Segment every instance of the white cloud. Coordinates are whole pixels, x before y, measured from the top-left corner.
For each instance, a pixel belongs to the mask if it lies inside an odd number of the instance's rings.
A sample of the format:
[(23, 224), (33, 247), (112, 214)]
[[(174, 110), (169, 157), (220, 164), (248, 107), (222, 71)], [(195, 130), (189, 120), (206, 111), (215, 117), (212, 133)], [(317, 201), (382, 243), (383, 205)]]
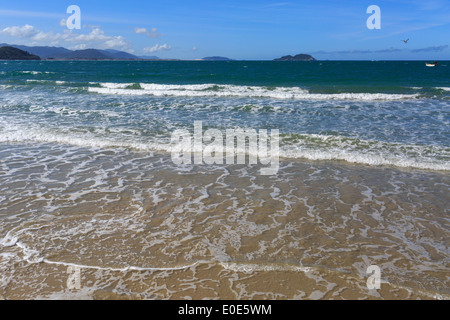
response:
[(61, 34), (55, 34), (51, 32), (46, 33), (44, 32), (39, 31), (38, 33), (34, 35), (31, 39), (34, 41), (41, 42), (52, 42), (59, 41), (61, 38)]
[[(88, 33), (77, 33), (70, 30), (66, 29), (61, 33), (43, 32), (28, 24), (21, 27), (17, 26), (8, 27), (0, 30), (0, 34), (5, 34), (14, 37), (25, 38), (31, 40), (33, 45), (72, 45), (72, 48), (85, 48), (114, 49), (132, 52), (132, 43), (122, 36), (113, 36), (107, 35), (101, 28), (94, 28)], [(59, 22), (62, 25), (64, 19)]]
[(135, 27), (134, 30), (136, 34), (143, 34), (153, 39), (158, 38), (162, 36), (158, 31), (156, 28), (151, 28), (153, 29), (148, 30), (145, 28), (143, 28)]
[(448, 45), (443, 45), (439, 46), (434, 46), (423, 48), (421, 48), (412, 50), (410, 51), (414, 53), (421, 52), (439, 52), (443, 51), (448, 48)]
[(172, 47), (166, 44), (161, 45), (157, 44), (155, 46), (151, 47), (147, 47), (142, 50), (146, 53), (152, 53), (160, 51), (168, 51), (172, 49)]
[(115, 36), (110, 39), (105, 41), (103, 44), (103, 48), (106, 49), (117, 49), (132, 52), (131, 47), (131, 43), (123, 37), (121, 36)]
[(61, 18), (59, 25), (62, 27), (67, 27), (67, 21), (64, 17), (62, 20)]
[(87, 45), (85, 44), (80, 44), (73, 46), (68, 48), (68, 49), (73, 50), (82, 50), (87, 49)]
[(147, 30), (146, 28), (141, 28), (135, 27), (134, 30), (136, 34), (144, 34), (148, 31)]
[(33, 26), (27, 24), (21, 27), (17, 26), (7, 27), (0, 31), (0, 33), (8, 35), (13, 37), (28, 38), (29, 38), (37, 34), (39, 31), (34, 28)]
[(67, 41), (76, 42), (100, 42), (109, 40), (113, 37), (107, 36), (105, 35), (104, 31), (99, 28), (95, 28), (88, 34), (79, 34), (71, 33), (72, 36), (67, 38)]
[(104, 31), (99, 28), (94, 28), (90, 33), (86, 34), (76, 34), (71, 32), (65, 34), (64, 39), (65, 41), (73, 43), (87, 43), (91, 46), (94, 46), (101, 49), (114, 49), (121, 50), (130, 51), (132, 46), (130, 42), (122, 36), (112, 36), (106, 35)]

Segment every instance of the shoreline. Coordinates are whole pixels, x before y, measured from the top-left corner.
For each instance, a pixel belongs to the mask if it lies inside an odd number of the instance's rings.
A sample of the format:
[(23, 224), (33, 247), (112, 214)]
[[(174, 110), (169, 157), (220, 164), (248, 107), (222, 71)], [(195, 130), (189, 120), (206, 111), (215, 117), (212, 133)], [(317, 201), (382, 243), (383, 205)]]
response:
[[(294, 158), (281, 155), (279, 157), (280, 164), (301, 163), (339, 165), (363, 169), (375, 169), (386, 170), (384, 169), (396, 170), (407, 173), (418, 173), (423, 172), (436, 173), (445, 175), (450, 173), (450, 171), (442, 169), (422, 168), (411, 166), (402, 166), (391, 164), (379, 164), (375, 165), (367, 163), (355, 162), (343, 159), (312, 159), (304, 157), (298, 157)], [(15, 146), (23, 146), (46, 145), (58, 147), (64, 146), (70, 148), (78, 148), (87, 150), (110, 152), (124, 151), (127, 152), (136, 153), (136, 155), (155, 155), (170, 159), (171, 153), (168, 149), (170, 144), (168, 144), (167, 149), (156, 149), (149, 147), (147, 151), (137, 147), (119, 146), (89, 146), (83, 145), (52, 142), (20, 141), (13, 141), (11, 142), (1, 142), (0, 147)], [(209, 167), (216, 167), (239, 166), (236, 164), (209, 165), (205, 163), (199, 164), (194, 164), (194, 162), (190, 165), (186, 165), (186, 167)], [(248, 164), (248, 153), (246, 153), (246, 163), (240, 166), (255, 167), (259, 169), (264, 168), (271, 168), (268, 166), (263, 166), (259, 164), (255, 165)], [(224, 151), (224, 156), (227, 154)]]

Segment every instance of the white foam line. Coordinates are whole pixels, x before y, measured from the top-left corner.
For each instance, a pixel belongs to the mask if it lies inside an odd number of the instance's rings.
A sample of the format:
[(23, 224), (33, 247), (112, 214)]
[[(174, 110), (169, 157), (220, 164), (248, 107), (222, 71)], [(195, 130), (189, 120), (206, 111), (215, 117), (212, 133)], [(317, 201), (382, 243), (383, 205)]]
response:
[(220, 265), (225, 269), (230, 270), (236, 272), (242, 272), (247, 273), (265, 271), (275, 271), (282, 272), (286, 271), (293, 272), (310, 272), (314, 270), (314, 269), (310, 267), (306, 267), (289, 265), (284, 266), (276, 265), (267, 265), (251, 264), (231, 263), (221, 262)]
[(180, 96), (197, 97), (244, 97), (285, 99), (308, 100), (360, 100), (365, 101), (382, 100), (386, 101), (412, 99), (417, 98), (419, 94), (395, 94), (373, 93), (352, 93), (316, 94), (310, 93), (306, 90), (298, 87), (282, 87), (270, 88), (259, 86), (218, 85), (214, 84), (190, 85), (175, 85), (147, 84), (143, 83), (139, 84), (141, 89), (127, 89), (133, 83), (95, 83), (102, 87), (88, 87), (88, 91), (99, 94), (122, 95), (151, 95), (159, 97), (169, 96), (182, 97)]
[[(392, 142), (386, 142), (371, 140), (351, 139), (341, 136), (333, 136), (314, 134), (301, 134), (296, 142), (282, 147), (280, 157), (294, 159), (303, 158), (311, 160), (341, 160), (353, 163), (364, 164), (374, 166), (391, 166), (411, 168), (450, 171), (450, 163), (440, 160), (436, 161), (431, 157), (421, 155), (432, 151), (433, 155), (439, 155), (447, 158), (449, 154), (445, 147), (424, 146), (409, 144), (403, 144)], [(353, 147), (355, 141), (358, 146), (364, 146), (368, 149), (363, 152)], [(409, 157), (403, 150), (404, 149), (414, 153), (414, 158)], [(397, 150), (397, 153), (392, 154), (392, 149)], [(310, 139), (315, 140), (312, 144)], [(319, 145), (314, 145), (319, 142)]]
[(189, 269), (203, 262), (196, 262), (192, 264), (176, 267), (142, 267), (130, 266), (122, 268), (114, 268), (108, 267), (92, 266), (65, 262), (53, 261), (44, 258), (41, 262), (49, 264), (75, 267), (82, 269), (90, 269), (106, 271), (120, 272), (135, 271), (171, 271), (182, 270)]
[(83, 147), (112, 148), (118, 147), (119, 148), (131, 148), (143, 151), (153, 151), (157, 150), (164, 151), (170, 151), (170, 145), (160, 144), (143, 143), (128, 141), (110, 141), (106, 139), (104, 140), (98, 137), (81, 137), (73, 135), (55, 134), (43, 132), (35, 132), (31, 131), (18, 133), (17, 132), (11, 132), (0, 134), (0, 142), (6, 142), (8, 143), (13, 142), (34, 141), (46, 143), (54, 143), (72, 145)]
[[(310, 134), (299, 135), (299, 140), (287, 145), (281, 146), (280, 158), (289, 159), (330, 160), (341, 160), (353, 163), (375, 166), (389, 166), (446, 171), (450, 171), (450, 162), (434, 159), (430, 156), (422, 156), (431, 150), (435, 156), (448, 157), (448, 153), (445, 148), (437, 147), (425, 147), (417, 145), (405, 145), (397, 143), (358, 140), (358, 144), (370, 148), (364, 152), (357, 150), (353, 147), (353, 138), (348, 142), (345, 137)], [(55, 133), (44, 130), (38, 130), (19, 128), (5, 124), (7, 131), (0, 134), (0, 142), (9, 143), (13, 142), (34, 141), (46, 143), (54, 143), (84, 147), (105, 148), (130, 148), (147, 152), (155, 151), (166, 152), (172, 152), (172, 145), (168, 143), (160, 143), (153, 141), (132, 141), (125, 139), (106, 139), (88, 134), (82, 136), (73, 134)], [(409, 157), (402, 149), (413, 151), (415, 157)], [(391, 149), (398, 150), (398, 154), (391, 154)], [(311, 137), (314, 141), (310, 142)]]
[(393, 158), (387, 158), (386, 155), (366, 154), (359, 154), (351, 151), (343, 150), (328, 151), (316, 150), (307, 150), (303, 151), (289, 151), (281, 154), (280, 157), (290, 159), (297, 159), (301, 158), (315, 161), (326, 160), (331, 160), (329, 161), (338, 160), (345, 161), (351, 163), (373, 166), (391, 166), (403, 168), (411, 168), (427, 170), (450, 171), (450, 163), (431, 163), (433, 162), (426, 163), (411, 159)]
[(27, 74), (31, 74), (35, 75), (40, 74), (47, 74), (51, 72), (32, 71), (18, 71), (18, 73)]
[(206, 263), (206, 261), (198, 261), (191, 264), (175, 267), (142, 267), (130, 266), (122, 268), (115, 268), (107, 267), (93, 266), (71, 263), (58, 261), (54, 261), (43, 258), (36, 259), (33, 261), (29, 259), (32, 255), (39, 256), (39, 252), (35, 250), (29, 248), (23, 244), (18, 241), (17, 237), (14, 237), (14, 241), (4, 241), (4, 238), (0, 244), (7, 247), (16, 246), (22, 250), (25, 256), (25, 260), (29, 263), (46, 263), (46, 264), (76, 267), (82, 269), (90, 269), (108, 271), (118, 272), (137, 271), (168, 271), (183, 270), (188, 269), (202, 263)]
[(60, 85), (69, 83), (67, 81), (63, 81), (47, 80), (41, 80), (31, 79), (27, 79), (26, 82), (33, 83), (54, 83)]

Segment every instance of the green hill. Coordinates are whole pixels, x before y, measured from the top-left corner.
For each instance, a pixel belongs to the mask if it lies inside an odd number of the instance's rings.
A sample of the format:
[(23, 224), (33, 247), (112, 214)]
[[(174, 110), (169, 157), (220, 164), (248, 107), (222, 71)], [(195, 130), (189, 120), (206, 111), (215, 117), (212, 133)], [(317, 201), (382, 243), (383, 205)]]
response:
[(0, 48), (0, 60), (41, 60), (39, 56), (29, 54), (28, 52), (12, 47), (8, 46), (7, 46), (5, 46)]

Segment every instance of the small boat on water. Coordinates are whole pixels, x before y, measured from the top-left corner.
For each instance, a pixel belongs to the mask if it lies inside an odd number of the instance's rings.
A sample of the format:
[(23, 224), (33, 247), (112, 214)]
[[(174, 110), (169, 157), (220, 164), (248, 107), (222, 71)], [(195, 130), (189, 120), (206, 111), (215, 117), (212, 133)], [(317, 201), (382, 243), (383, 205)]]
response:
[(437, 62), (432, 62), (434, 63), (425, 63), (427, 67), (433, 67), (437, 66)]

